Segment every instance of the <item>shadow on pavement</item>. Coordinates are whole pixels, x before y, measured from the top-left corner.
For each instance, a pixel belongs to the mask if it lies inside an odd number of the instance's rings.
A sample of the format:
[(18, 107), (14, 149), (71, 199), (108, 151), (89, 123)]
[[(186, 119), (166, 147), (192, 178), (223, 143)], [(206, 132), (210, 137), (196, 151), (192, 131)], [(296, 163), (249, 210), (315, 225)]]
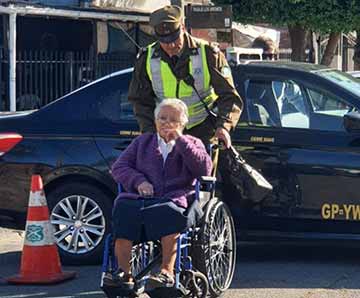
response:
[(3, 298), (56, 298), (96, 298), (105, 297), (99, 287), (100, 275), (100, 266), (84, 266), (80, 267), (66, 266), (62, 266), (62, 271), (76, 271), (78, 275), (75, 279), (62, 283), (51, 285), (11, 285), (7, 284), (5, 278), (18, 274), (20, 269), (21, 256), (21, 252), (9, 252), (0, 254), (0, 297)]
[[(258, 297), (246, 294), (255, 290), (267, 292), (278, 289), (288, 292), (293, 290), (320, 289), (343, 289), (357, 292), (360, 286), (360, 272), (358, 248), (341, 247), (332, 245), (298, 245), (259, 243), (243, 243), (238, 246), (238, 258), (234, 277), (231, 289), (223, 296), (228, 297), (237, 297), (237, 293), (241, 293), (241, 297)], [(101, 266), (61, 267), (65, 270), (73, 270), (78, 272), (78, 277), (73, 280), (60, 284), (48, 286), (39, 286), (35, 285), (25, 286), (12, 286), (4, 283), (4, 278), (19, 273), (21, 255), (20, 251), (0, 254), (0, 298), (100, 298), (105, 297), (99, 286)]]
[(360, 272), (359, 247), (354, 247), (334, 246), (334, 244), (305, 244), (299, 245), (259, 243), (247, 243), (241, 244), (237, 247), (237, 264), (231, 288), (310, 288), (343, 289), (360, 289)]

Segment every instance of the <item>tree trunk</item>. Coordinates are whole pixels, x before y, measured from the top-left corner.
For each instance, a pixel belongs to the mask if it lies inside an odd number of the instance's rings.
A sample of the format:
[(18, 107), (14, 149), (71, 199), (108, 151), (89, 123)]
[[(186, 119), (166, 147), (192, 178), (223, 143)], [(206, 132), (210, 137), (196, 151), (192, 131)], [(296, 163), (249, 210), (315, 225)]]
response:
[(324, 65), (329, 66), (331, 63), (335, 54), (336, 49), (338, 45), (338, 43), (339, 39), (340, 41), (341, 33), (337, 32), (331, 32), (329, 38), (325, 51), (320, 64)]
[(354, 61), (354, 70), (360, 70), (360, 29), (356, 31), (357, 37), (355, 48), (354, 50), (355, 50), (353, 59)]
[(306, 53), (305, 53), (307, 37), (307, 31), (300, 25), (294, 25), (290, 26), (289, 24), (288, 28), (291, 42), (292, 51), (291, 56), (291, 60), (293, 61), (297, 61), (302, 62), (306, 61)]

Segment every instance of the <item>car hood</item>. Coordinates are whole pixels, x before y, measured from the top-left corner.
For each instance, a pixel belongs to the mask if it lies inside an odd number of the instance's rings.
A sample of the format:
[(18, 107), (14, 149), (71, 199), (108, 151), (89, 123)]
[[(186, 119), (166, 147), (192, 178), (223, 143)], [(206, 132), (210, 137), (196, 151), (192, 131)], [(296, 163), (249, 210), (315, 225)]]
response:
[(28, 125), (28, 119), (38, 110), (27, 110), (29, 111), (8, 112), (0, 112), (0, 133), (3, 132), (22, 132)]
[(4, 112), (0, 112), (0, 120), (3, 119), (13, 118), (15, 117), (26, 116), (33, 113), (34, 112), (38, 110), (29, 110), (27, 111), (22, 111), (8, 112), (10, 111)]

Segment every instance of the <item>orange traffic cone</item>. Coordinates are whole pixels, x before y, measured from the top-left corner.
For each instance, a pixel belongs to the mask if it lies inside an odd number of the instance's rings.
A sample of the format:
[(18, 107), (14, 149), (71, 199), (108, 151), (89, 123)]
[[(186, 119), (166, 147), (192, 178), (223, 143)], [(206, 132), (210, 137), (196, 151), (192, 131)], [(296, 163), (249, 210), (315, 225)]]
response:
[(43, 184), (40, 175), (33, 175), (32, 177), (26, 226), (26, 232), (22, 254), (20, 271), (19, 275), (7, 278), (7, 283), (22, 284), (45, 284), (58, 283), (75, 277), (77, 272), (62, 272), (59, 255), (53, 234), (53, 228), (49, 220), (49, 212), (47, 206), (46, 199), (43, 190)]

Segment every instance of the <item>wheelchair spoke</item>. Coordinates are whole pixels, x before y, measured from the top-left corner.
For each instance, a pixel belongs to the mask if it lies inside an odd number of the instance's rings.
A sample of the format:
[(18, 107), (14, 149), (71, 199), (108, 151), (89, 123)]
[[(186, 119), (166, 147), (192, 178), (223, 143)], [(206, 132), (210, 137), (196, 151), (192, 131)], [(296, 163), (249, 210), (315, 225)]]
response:
[(225, 206), (223, 202), (218, 202), (214, 206), (206, 228), (204, 231), (204, 239), (207, 239), (203, 254), (207, 257), (204, 261), (210, 288), (213, 293), (217, 293), (219, 294), (229, 287), (233, 276), (235, 265), (235, 231), (229, 210)]
[(132, 274), (135, 276), (139, 274), (153, 259), (154, 255), (153, 246), (155, 245), (152, 243), (143, 243), (137, 245), (133, 247), (132, 254), (131, 262), (132, 270)]

